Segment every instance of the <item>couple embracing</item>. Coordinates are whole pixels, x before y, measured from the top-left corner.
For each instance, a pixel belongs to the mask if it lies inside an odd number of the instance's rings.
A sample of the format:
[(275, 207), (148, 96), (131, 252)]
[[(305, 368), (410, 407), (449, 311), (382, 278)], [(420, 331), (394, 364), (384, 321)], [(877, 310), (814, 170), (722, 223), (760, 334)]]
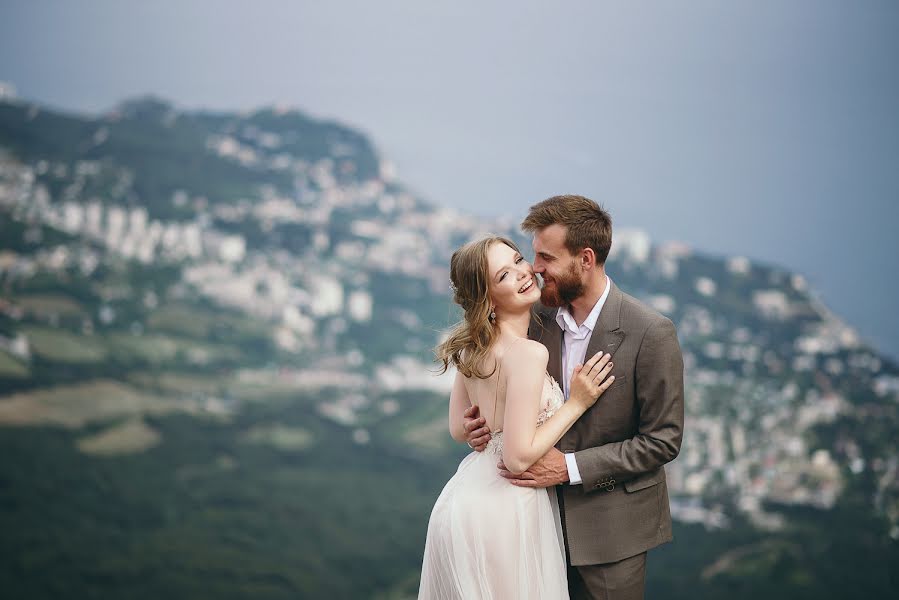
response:
[(684, 416), (683, 363), (673, 322), (620, 291), (604, 271), (612, 240), (611, 216), (593, 201), (577, 195), (552, 197), (531, 207), (521, 229), (533, 234), (534, 262), (530, 264), (511, 240), (493, 236), (466, 244), (451, 256), (450, 275), (455, 301), (463, 310), (463, 319), (436, 351), (446, 370), (452, 364), (457, 370), (449, 406), (449, 428), (453, 438), (473, 448), (440, 494), (430, 516), (418, 598), (437, 599), (549, 599), (572, 598), (631, 599), (643, 597), (647, 550), (673, 539), (664, 465), (677, 457), (682, 440)]

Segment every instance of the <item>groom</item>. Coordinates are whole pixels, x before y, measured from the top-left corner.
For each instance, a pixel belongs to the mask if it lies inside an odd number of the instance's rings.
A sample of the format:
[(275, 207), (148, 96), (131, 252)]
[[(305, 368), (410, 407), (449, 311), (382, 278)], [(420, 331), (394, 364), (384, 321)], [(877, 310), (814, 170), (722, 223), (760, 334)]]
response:
[[(532, 321), (528, 336), (543, 343), (549, 349), (549, 373), (561, 384), (567, 398), (573, 368), (597, 352), (613, 353), (615, 382), (546, 455), (520, 476), (511, 473), (500, 463), (500, 473), (514, 485), (543, 488), (557, 486), (568, 561), (568, 577), (571, 599), (594, 598), (606, 600), (643, 599), (647, 550), (672, 539), (671, 521), (664, 465), (677, 457), (681, 444), (684, 420), (683, 362), (673, 322), (618, 289), (603, 269), (612, 243), (611, 216), (593, 201), (581, 196), (565, 195), (550, 198), (532, 206), (521, 228), (533, 234), (534, 270), (544, 278), (540, 308)], [(465, 426), (470, 447), (482, 452), (491, 436), (474, 406), (466, 413)]]

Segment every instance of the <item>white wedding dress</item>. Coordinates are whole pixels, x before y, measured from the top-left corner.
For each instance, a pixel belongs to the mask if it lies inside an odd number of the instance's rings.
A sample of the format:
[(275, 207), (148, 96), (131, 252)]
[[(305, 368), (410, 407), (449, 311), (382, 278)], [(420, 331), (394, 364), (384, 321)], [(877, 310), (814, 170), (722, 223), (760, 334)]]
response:
[[(484, 451), (471, 453), (462, 460), (455, 474), (446, 485), (437, 500), (430, 516), (422, 568), (419, 599), (509, 600), (568, 599), (566, 567), (560, 518), (554, 489), (516, 487), (500, 476), (497, 466), (502, 454), (503, 432), (496, 431)], [(547, 373), (544, 383), (538, 420), (539, 427), (564, 403), (564, 397), (557, 383)]]

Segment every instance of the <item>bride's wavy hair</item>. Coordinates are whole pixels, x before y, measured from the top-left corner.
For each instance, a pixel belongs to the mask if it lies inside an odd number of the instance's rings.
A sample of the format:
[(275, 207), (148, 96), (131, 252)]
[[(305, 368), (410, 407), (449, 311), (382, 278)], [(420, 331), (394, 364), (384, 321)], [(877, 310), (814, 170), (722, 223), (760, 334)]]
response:
[(487, 374), (482, 368), (482, 363), (499, 334), (499, 330), (495, 325), (495, 319), (491, 319), (491, 303), (488, 290), (488, 250), (495, 243), (503, 243), (521, 254), (517, 245), (508, 238), (495, 235), (490, 235), (468, 243), (453, 252), (450, 263), (450, 279), (454, 294), (453, 301), (463, 309), (463, 319), (452, 328), (447, 339), (435, 348), (436, 359), (444, 364), (439, 373), (445, 373), (451, 363), (465, 376), (486, 379), (492, 375), (493, 369)]

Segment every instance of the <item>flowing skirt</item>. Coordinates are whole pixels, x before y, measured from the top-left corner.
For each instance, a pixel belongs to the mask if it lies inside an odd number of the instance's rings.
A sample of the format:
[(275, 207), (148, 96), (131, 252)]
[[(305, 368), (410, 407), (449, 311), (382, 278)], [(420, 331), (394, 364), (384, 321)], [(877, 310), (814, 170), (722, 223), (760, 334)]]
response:
[(497, 467), (500, 455), (487, 452), (473, 452), (463, 459), (456, 473), (446, 485), (437, 500), (430, 516), (422, 568), (419, 599), (449, 600), (568, 599), (566, 568), (560, 518), (554, 489), (518, 488), (500, 476)]

